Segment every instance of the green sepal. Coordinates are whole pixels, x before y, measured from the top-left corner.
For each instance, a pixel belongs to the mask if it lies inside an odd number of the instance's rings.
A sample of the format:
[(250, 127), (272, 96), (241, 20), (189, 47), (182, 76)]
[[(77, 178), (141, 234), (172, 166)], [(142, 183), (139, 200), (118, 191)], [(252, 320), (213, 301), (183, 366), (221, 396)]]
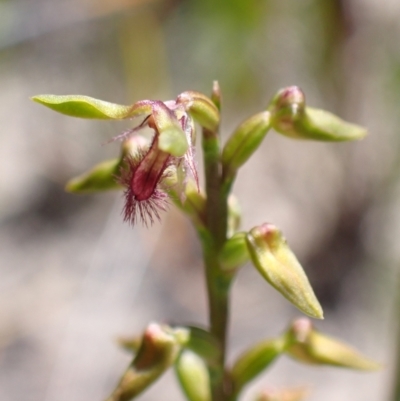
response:
[(201, 358), (195, 353), (189, 350), (183, 350), (179, 355), (174, 365), (175, 369), (175, 372), (181, 387), (188, 401), (211, 401), (210, 384), (209, 372), (203, 359)]
[(88, 171), (80, 175), (69, 180), (66, 185), (65, 190), (72, 193), (87, 193), (120, 189), (121, 185), (116, 182), (116, 177), (119, 173), (121, 166), (121, 158), (117, 158), (111, 160), (105, 161), (98, 164)]
[(144, 334), (139, 348), (131, 364), (122, 377), (119, 383), (107, 401), (126, 401), (130, 400), (138, 395), (148, 387), (164, 373), (168, 368), (174, 364), (181, 350), (181, 346), (179, 337), (181, 333), (176, 334), (174, 330), (167, 326), (162, 326), (154, 323), (149, 325)]
[(185, 109), (198, 124), (210, 131), (215, 132), (218, 130), (220, 119), (219, 111), (217, 107), (210, 98), (199, 92), (193, 91), (187, 91), (182, 93), (177, 97), (176, 102), (178, 104), (183, 104)]
[(180, 157), (184, 155), (188, 149), (189, 145), (186, 135), (177, 119), (169, 108), (161, 101), (152, 102), (152, 116), (159, 135), (158, 142), (158, 147), (159, 149), (176, 157)]
[(229, 138), (223, 149), (221, 158), (225, 175), (234, 174), (251, 156), (258, 148), (268, 132), (271, 126), (269, 111), (265, 111), (252, 116), (244, 121), (233, 133)]
[(366, 357), (348, 345), (336, 339), (326, 335), (314, 329), (312, 323), (307, 319), (303, 318), (295, 321), (287, 333), (287, 340), (290, 344), (287, 349), (288, 354), (297, 360), (307, 364), (322, 365), (327, 365), (365, 371), (374, 371), (380, 369), (381, 365), (374, 361)]
[(288, 246), (285, 239), (277, 228), (271, 224), (267, 223), (254, 228), (247, 234), (246, 238), (249, 251), (253, 264), (264, 278), (278, 291), (295, 306), (304, 313), (312, 317), (322, 319), (323, 317), (323, 312), (304, 271), (297, 259)]
[(286, 337), (282, 336), (274, 339), (265, 340), (251, 347), (242, 354), (239, 357), (234, 364), (230, 372), (233, 383), (234, 393), (238, 394), (245, 385), (247, 384), (271, 365), (280, 354), (284, 353), (286, 346)]
[(222, 269), (225, 271), (235, 270), (239, 267), (243, 265), (248, 261), (250, 257), (246, 241), (246, 233), (242, 232), (238, 232), (226, 241), (219, 255), (219, 261)]
[(53, 95), (39, 95), (32, 97), (32, 100), (60, 113), (74, 117), (90, 119), (124, 119), (133, 117), (144, 114), (151, 114), (151, 104), (147, 101), (138, 102), (130, 106), (115, 104), (81, 95), (65, 95), (61, 96)]
[(271, 112), (271, 123), (273, 128), (280, 133), (291, 138), (333, 142), (357, 140), (362, 139), (367, 134), (366, 130), (362, 127), (345, 121), (333, 114), (326, 111), (309, 107), (306, 107), (305, 98), (304, 94), (299, 87), (293, 86), (284, 89), (278, 92), (271, 102), (268, 110)]

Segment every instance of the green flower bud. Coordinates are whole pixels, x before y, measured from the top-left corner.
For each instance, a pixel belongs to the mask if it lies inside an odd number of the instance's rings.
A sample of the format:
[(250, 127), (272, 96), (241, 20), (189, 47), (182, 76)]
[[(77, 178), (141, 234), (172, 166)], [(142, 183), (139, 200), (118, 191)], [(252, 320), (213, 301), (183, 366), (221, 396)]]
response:
[(180, 354), (175, 363), (175, 371), (182, 389), (186, 397), (190, 401), (211, 401), (210, 384), (209, 372), (205, 363), (198, 355), (188, 350), (184, 350)]
[(203, 94), (199, 92), (193, 91), (187, 91), (182, 93), (177, 97), (176, 102), (178, 104), (182, 104), (187, 112), (191, 115), (193, 119), (203, 127), (213, 132), (217, 131), (220, 121), (220, 117), (219, 112), (216, 106), (213, 101)]
[(233, 133), (229, 138), (224, 147), (221, 158), (225, 175), (230, 175), (235, 174), (238, 169), (247, 161), (260, 145), (271, 126), (270, 119), (270, 113), (266, 111), (257, 114), (244, 121)]
[(291, 344), (287, 351), (289, 355), (302, 362), (310, 364), (329, 365), (354, 369), (359, 370), (370, 371), (380, 369), (380, 365), (370, 359), (365, 357), (349, 346), (335, 339), (325, 335), (314, 329), (311, 323), (308, 319), (303, 318), (295, 321), (287, 334), (288, 340)]
[(271, 224), (266, 223), (260, 226), (253, 228), (246, 236), (248, 247), (252, 261), (255, 266), (264, 278), (277, 290), (294, 305), (304, 313), (315, 318), (323, 319), (323, 311), (315, 295), (304, 271), (297, 259), (288, 246), (285, 239), (277, 228)]
[(265, 340), (253, 346), (241, 355), (234, 364), (230, 372), (233, 383), (234, 391), (235, 395), (239, 393), (243, 387), (270, 366), (275, 359), (285, 351), (286, 343), (285, 337), (280, 337), (280, 338)]
[(306, 139), (322, 141), (347, 141), (361, 139), (366, 135), (366, 130), (360, 126), (346, 122), (333, 114), (323, 110), (306, 107), (304, 93), (297, 86), (292, 86), (279, 91), (272, 101), (268, 109), (271, 113), (271, 123), (273, 128), (278, 132), (286, 136), (297, 139)]
[(142, 340), (140, 347), (132, 363), (122, 377), (118, 385), (107, 401), (128, 401), (139, 394), (149, 386), (174, 363), (181, 349), (181, 347), (173, 329), (153, 323), (149, 325), (144, 334)]
[(249, 252), (247, 247), (246, 238), (246, 233), (241, 232), (235, 234), (225, 242), (224, 246), (221, 251), (219, 255), (219, 261), (222, 269), (225, 271), (235, 270), (239, 267), (246, 263), (250, 259)]

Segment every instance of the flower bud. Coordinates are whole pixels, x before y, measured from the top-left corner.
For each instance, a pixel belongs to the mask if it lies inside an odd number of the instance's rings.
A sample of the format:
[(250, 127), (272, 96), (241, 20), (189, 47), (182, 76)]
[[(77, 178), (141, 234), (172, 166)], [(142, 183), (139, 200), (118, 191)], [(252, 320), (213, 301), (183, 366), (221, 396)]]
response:
[(118, 385), (107, 401), (127, 401), (138, 395), (150, 385), (175, 362), (181, 347), (174, 333), (173, 329), (153, 323), (149, 325), (145, 332), (139, 349), (132, 363), (122, 377)]
[(265, 340), (253, 346), (242, 354), (235, 362), (231, 370), (231, 376), (233, 383), (234, 393), (238, 394), (244, 386), (252, 380), (263, 371), (270, 366), (275, 359), (285, 351), (286, 343), (286, 339), (283, 337), (280, 338)]
[(219, 260), (221, 267), (224, 271), (236, 270), (236, 269), (246, 263), (249, 259), (249, 252), (247, 247), (246, 238), (246, 233), (241, 232), (235, 234), (225, 242), (224, 246), (221, 251), (219, 255)]
[(292, 86), (284, 89), (278, 92), (273, 99), (268, 109), (271, 113), (271, 123), (273, 128), (278, 132), (286, 136), (297, 139), (306, 139), (322, 141), (346, 141), (360, 139), (366, 135), (366, 130), (360, 126), (346, 122), (333, 114), (323, 110), (306, 107), (304, 94), (300, 88), (296, 86)]
[(335, 339), (325, 335), (314, 329), (311, 322), (306, 317), (295, 321), (288, 332), (288, 340), (291, 344), (287, 351), (289, 355), (302, 362), (310, 364), (329, 365), (367, 371), (376, 370), (380, 368), (379, 364), (365, 357), (355, 350), (347, 345)]
[(270, 128), (270, 113), (266, 111), (257, 114), (244, 121), (232, 134), (224, 146), (221, 158), (225, 175), (230, 175), (235, 174), (238, 169), (246, 162), (257, 149), (261, 143)]
[(220, 117), (219, 112), (216, 106), (213, 101), (203, 94), (199, 92), (193, 91), (187, 91), (182, 93), (177, 97), (176, 102), (178, 104), (182, 104), (187, 112), (191, 115), (193, 119), (203, 127), (213, 132), (214, 132), (218, 129), (220, 121)]
[(179, 355), (175, 364), (175, 371), (182, 389), (186, 396), (186, 399), (190, 401), (211, 401), (210, 384), (209, 372), (205, 363), (198, 355), (188, 350), (184, 350)]
[(277, 290), (294, 305), (304, 313), (315, 318), (323, 319), (323, 311), (315, 295), (304, 271), (297, 259), (288, 246), (285, 239), (277, 228), (271, 224), (266, 223), (252, 229), (246, 236), (249, 251), (253, 263), (263, 277)]

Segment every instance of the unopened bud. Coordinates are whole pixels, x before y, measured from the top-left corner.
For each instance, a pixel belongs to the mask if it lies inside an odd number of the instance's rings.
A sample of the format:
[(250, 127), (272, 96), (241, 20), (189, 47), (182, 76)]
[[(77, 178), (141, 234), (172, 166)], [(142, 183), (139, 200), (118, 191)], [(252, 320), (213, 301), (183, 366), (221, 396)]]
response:
[(231, 372), (231, 376), (233, 383), (234, 393), (238, 394), (244, 386), (270, 366), (275, 359), (285, 351), (286, 343), (286, 338), (280, 338), (265, 340), (253, 346), (242, 354), (233, 365)]
[(122, 377), (118, 385), (107, 401), (127, 401), (138, 395), (150, 385), (175, 362), (181, 347), (174, 333), (173, 329), (153, 323), (149, 325), (144, 334), (142, 340), (140, 347), (132, 363)]
[(250, 258), (248, 249), (246, 241), (246, 233), (241, 232), (235, 234), (230, 238), (226, 241), (219, 255), (219, 261), (222, 269), (225, 271), (235, 270), (247, 262)]
[(289, 355), (302, 362), (310, 364), (329, 365), (367, 371), (376, 370), (380, 368), (379, 364), (364, 356), (349, 346), (335, 339), (325, 335), (314, 329), (311, 322), (307, 319), (303, 318), (295, 321), (287, 334), (290, 345), (287, 351)]
[(277, 228), (271, 224), (266, 223), (254, 228), (248, 233), (246, 239), (252, 262), (264, 278), (277, 290), (295, 306), (304, 313), (315, 318), (323, 319), (323, 312), (304, 271), (297, 259), (288, 246), (285, 239)]
[(175, 371), (182, 389), (186, 396), (187, 400), (192, 401), (211, 401), (209, 372), (205, 363), (200, 357), (193, 352), (188, 350), (184, 350), (180, 354), (175, 363)]
[(304, 92), (297, 86), (293, 86), (284, 89), (278, 92), (273, 99), (268, 109), (271, 113), (271, 123), (273, 128), (278, 132), (286, 136), (297, 139), (306, 139), (322, 141), (347, 141), (361, 139), (366, 135), (366, 130), (360, 126), (346, 122), (333, 114), (323, 110), (306, 107)]
[(270, 113), (266, 111), (257, 114), (244, 121), (232, 134), (224, 146), (221, 158), (224, 170), (224, 174), (229, 176), (236, 173), (236, 172), (251, 156), (258, 148), (270, 128)]
[(219, 110), (210, 98), (199, 92), (193, 91), (187, 91), (182, 93), (177, 97), (176, 102), (178, 104), (182, 104), (187, 112), (191, 115), (193, 119), (203, 127), (213, 132), (217, 130), (219, 126), (220, 120)]

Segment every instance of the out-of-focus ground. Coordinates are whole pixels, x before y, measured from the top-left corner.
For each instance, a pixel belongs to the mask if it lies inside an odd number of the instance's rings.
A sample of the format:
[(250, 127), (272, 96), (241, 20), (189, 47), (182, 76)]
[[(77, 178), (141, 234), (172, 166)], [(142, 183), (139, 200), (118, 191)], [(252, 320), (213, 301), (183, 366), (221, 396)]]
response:
[[(130, 359), (113, 341), (119, 336), (139, 333), (151, 321), (206, 323), (206, 308), (200, 250), (195, 235), (185, 218), (174, 209), (150, 230), (121, 223), (121, 193), (75, 196), (62, 192), (67, 179), (120, 152), (117, 143), (101, 146), (130, 123), (83, 121), (56, 114), (29, 101), (30, 96), (42, 93), (83, 94), (126, 105), (142, 98), (168, 99), (189, 88), (209, 93), (213, 79), (218, 79), (223, 91), (223, 133), (225, 137), (242, 119), (263, 109), (278, 88), (294, 84), (303, 87), (310, 105), (331, 110), (344, 118), (368, 127), (369, 135), (362, 143), (330, 144), (292, 141), (270, 132), (254, 158), (242, 169), (234, 188), (242, 206), (244, 230), (268, 220), (280, 227), (303, 264), (325, 309), (325, 321), (315, 323), (319, 329), (350, 343), (385, 366), (380, 373), (367, 373), (303, 366), (283, 357), (247, 391), (246, 401), (266, 386), (310, 386), (310, 401), (367, 400), (390, 400), (395, 369), (396, 327), (395, 293), (400, 259), (399, 123), (400, 97), (400, 3), (395, 0), (268, 0), (137, 1), (129, 0), (0, 0), (0, 401), (98, 401), (107, 397)], [(253, 341), (278, 334), (299, 313), (272, 289), (247, 265), (240, 273), (233, 290), (231, 337), (231, 358)], [(141, 396), (141, 400), (183, 400), (171, 373)]]

